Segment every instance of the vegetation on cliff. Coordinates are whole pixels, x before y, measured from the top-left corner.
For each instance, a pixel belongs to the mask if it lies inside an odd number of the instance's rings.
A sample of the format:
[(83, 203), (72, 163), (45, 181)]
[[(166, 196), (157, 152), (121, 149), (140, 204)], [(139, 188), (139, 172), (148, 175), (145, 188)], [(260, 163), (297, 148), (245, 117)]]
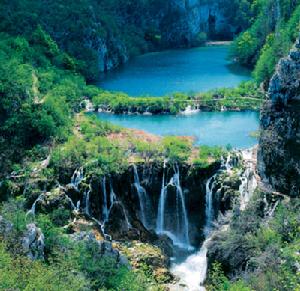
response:
[(298, 290), (300, 286), (299, 268), (300, 260), (298, 251), (299, 243), (299, 230), (300, 226), (299, 213), (299, 199), (295, 198), (290, 201), (289, 198), (278, 197), (259, 191), (253, 198), (251, 203), (247, 210), (234, 215), (229, 231), (224, 234), (216, 234), (209, 250), (209, 255), (212, 267), (208, 277), (208, 290), (287, 290)]
[(253, 15), (253, 20), (250, 28), (237, 37), (234, 42), (232, 51), (233, 57), (237, 59), (240, 63), (254, 68), (254, 72), (253, 74), (257, 82), (264, 82), (267, 84), (275, 70), (275, 67), (280, 58), (281, 58), (287, 54), (294, 43), (299, 33), (300, 9), (299, 1), (284, 0), (280, 1), (266, 0), (261, 0), (259, 1), (253, 1), (252, 7), (255, 7)]

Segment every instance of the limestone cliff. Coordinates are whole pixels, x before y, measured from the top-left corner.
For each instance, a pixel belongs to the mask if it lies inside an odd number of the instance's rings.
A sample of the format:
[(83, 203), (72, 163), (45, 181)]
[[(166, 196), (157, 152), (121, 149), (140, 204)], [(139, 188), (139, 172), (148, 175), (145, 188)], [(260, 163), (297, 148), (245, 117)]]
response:
[(300, 192), (300, 43), (298, 39), (296, 44), (287, 57), (280, 60), (275, 73), (270, 82), (268, 93), (268, 98), (261, 112), (261, 133), (260, 144), (258, 154), (258, 164), (260, 175), (278, 191), (293, 196), (299, 196)]
[(193, 45), (202, 40), (199, 37), (199, 33), (205, 33), (201, 36), (210, 39), (231, 39), (234, 34), (234, 27), (231, 26), (223, 11), (222, 4), (225, 0), (210, 1), (206, 0), (169, 0), (166, 12), (165, 12), (161, 21), (162, 39), (165, 45), (178, 47)]

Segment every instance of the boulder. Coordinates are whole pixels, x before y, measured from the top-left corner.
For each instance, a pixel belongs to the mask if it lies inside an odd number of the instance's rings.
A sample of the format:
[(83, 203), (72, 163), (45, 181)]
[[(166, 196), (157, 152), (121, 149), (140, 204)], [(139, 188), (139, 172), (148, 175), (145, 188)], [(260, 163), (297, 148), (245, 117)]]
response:
[(8, 221), (1, 216), (0, 217), (0, 235), (4, 237), (4, 238), (8, 236), (13, 230), (13, 224)]
[(26, 225), (27, 230), (24, 235), (22, 239), (22, 245), (24, 252), (27, 256), (29, 258), (32, 260), (36, 260), (41, 259), (39, 260), (44, 260), (44, 249), (45, 245), (44, 240), (44, 235), (41, 230), (41, 229), (37, 227), (34, 223)]
[(130, 268), (129, 262), (128, 261), (126, 257), (121, 254), (118, 250), (114, 249), (111, 243), (107, 241), (103, 240), (98, 241), (94, 233), (90, 231), (81, 231), (83, 232), (78, 232), (70, 235), (71, 238), (75, 241), (79, 242), (83, 242), (86, 246), (87, 247), (93, 247), (93, 250), (95, 258), (108, 258), (114, 261), (116, 265), (116, 267), (123, 266)]

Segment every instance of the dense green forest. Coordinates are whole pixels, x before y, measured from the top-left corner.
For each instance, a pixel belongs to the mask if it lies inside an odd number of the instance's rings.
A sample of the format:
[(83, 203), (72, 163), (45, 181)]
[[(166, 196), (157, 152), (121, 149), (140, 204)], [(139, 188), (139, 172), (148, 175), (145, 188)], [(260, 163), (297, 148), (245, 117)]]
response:
[[(99, 73), (99, 49), (104, 38), (108, 56), (119, 60), (118, 64), (126, 62), (126, 58), (149, 51), (164, 49), (161, 33), (152, 17), (165, 8), (165, 1), (155, 0), (104, 0), (100, 1), (92, 0), (71, 1), (3, 0), (0, 5), (0, 203), (0, 290), (163, 290), (166, 279), (163, 275), (154, 275), (144, 261), (138, 272), (112, 259), (96, 255), (104, 250), (94, 241), (84, 242), (71, 239), (69, 235), (75, 215), (70, 209), (59, 207), (28, 218), (28, 211), (33, 203), (44, 190), (58, 198), (60, 189), (56, 182), (69, 180), (75, 170), (85, 165), (87, 173), (92, 178), (123, 173), (132, 161), (148, 164), (152, 161), (162, 164), (166, 158), (172, 164), (192, 164), (194, 169), (209, 170), (230, 150), (217, 147), (193, 147), (193, 141), (188, 138), (165, 137), (158, 140), (152, 137), (137, 137), (135, 132), (103, 122), (83, 113), (87, 101), (92, 101), (96, 108), (108, 109), (117, 114), (126, 112), (141, 113), (147, 111), (154, 114), (165, 113), (177, 114), (189, 105), (200, 106), (210, 111), (219, 110), (224, 106), (230, 109), (246, 110), (250, 109), (259, 110), (265, 95), (260, 84), (267, 85), (280, 58), (287, 54), (299, 35), (300, 25), (300, 2), (296, 0), (262, 0), (222, 1), (226, 16), (237, 30), (231, 49), (231, 57), (236, 61), (253, 69), (253, 80), (232, 89), (220, 89), (205, 93), (189, 94), (177, 94), (156, 98), (133, 98), (121, 92), (107, 92), (93, 85)], [(220, 255), (211, 266), (207, 282), (207, 290), (299, 290), (299, 235), (300, 225), (298, 200), (291, 202), (285, 197), (273, 217), (268, 220), (262, 214), (263, 193), (258, 192), (248, 208), (243, 214), (235, 213), (230, 231), (213, 244), (214, 252)], [(45, 259), (33, 261), (24, 254), (21, 240), (26, 230), (26, 223), (35, 222), (45, 235)], [(95, 225), (81, 226), (98, 234)], [(154, 251), (149, 245), (143, 252)], [(41, 164), (49, 158), (47, 166)], [(66, 229), (66, 221), (71, 222)]]
[(277, 63), (279, 59), (286, 55), (295, 41), (299, 34), (300, 8), (299, 1), (284, 1), (263, 0), (259, 1), (253, 1), (250, 11), (253, 13), (251, 20), (249, 22), (250, 26), (247, 30), (237, 37), (233, 44), (232, 53), (233, 57), (237, 59), (240, 63), (254, 68), (253, 74), (256, 81), (259, 82), (267, 82), (271, 77), (274, 72)]

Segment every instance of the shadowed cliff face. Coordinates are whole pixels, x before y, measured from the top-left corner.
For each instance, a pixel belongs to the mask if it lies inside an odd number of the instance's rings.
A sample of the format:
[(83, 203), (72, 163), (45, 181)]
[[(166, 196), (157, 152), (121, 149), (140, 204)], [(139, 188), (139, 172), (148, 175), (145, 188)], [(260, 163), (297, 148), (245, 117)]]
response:
[(280, 61), (273, 77), (270, 82), (268, 94), (268, 98), (261, 112), (261, 135), (258, 156), (258, 163), (260, 175), (278, 191), (294, 196), (299, 196), (300, 192), (300, 44), (298, 40), (295, 46), (290, 52), (288, 56)]

